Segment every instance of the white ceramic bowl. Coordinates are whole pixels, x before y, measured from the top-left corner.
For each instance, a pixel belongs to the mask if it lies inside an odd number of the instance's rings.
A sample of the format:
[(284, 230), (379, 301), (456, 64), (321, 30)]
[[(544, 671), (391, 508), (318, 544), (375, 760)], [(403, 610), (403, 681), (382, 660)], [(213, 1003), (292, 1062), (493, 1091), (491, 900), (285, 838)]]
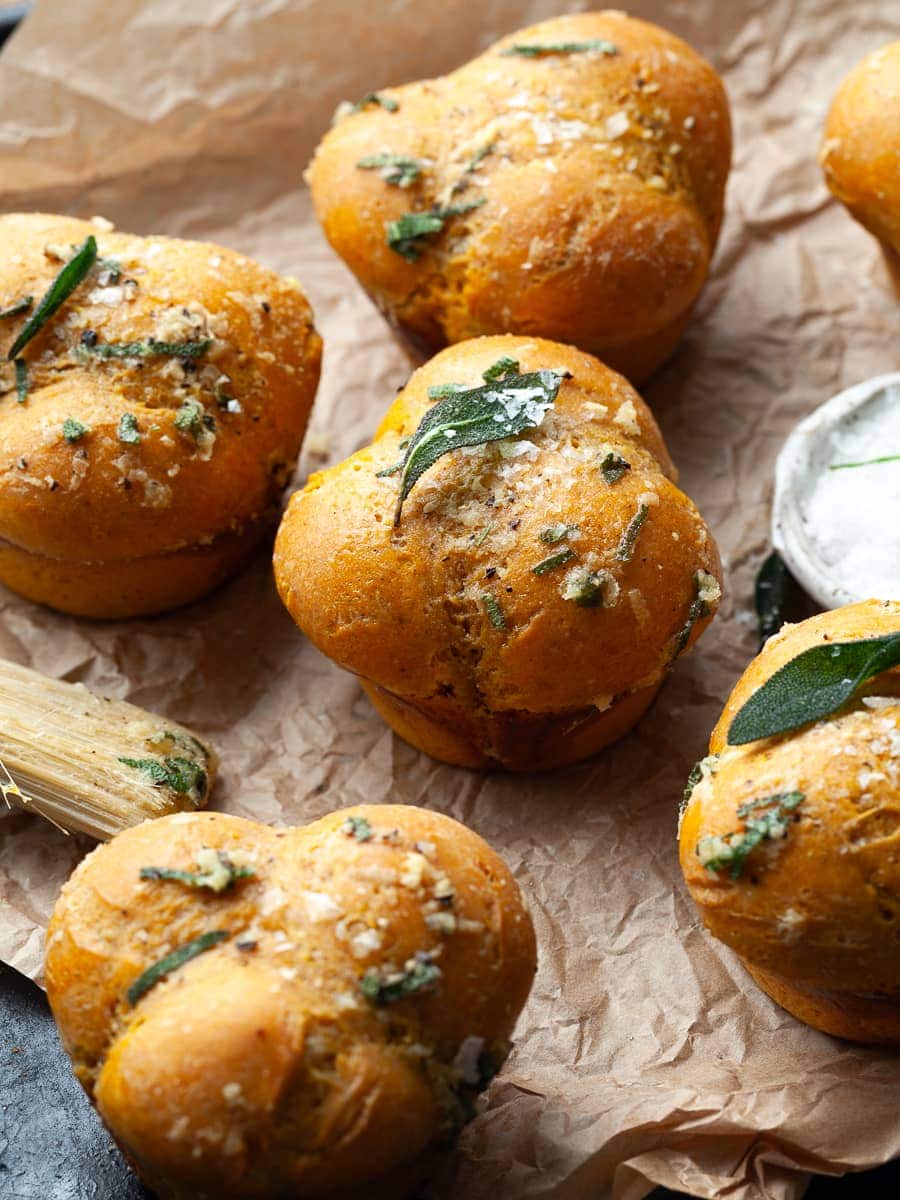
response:
[(844, 391), (819, 407), (796, 427), (786, 441), (777, 459), (772, 524), (772, 540), (798, 582), (826, 609), (865, 599), (900, 599), (900, 372), (873, 378)]

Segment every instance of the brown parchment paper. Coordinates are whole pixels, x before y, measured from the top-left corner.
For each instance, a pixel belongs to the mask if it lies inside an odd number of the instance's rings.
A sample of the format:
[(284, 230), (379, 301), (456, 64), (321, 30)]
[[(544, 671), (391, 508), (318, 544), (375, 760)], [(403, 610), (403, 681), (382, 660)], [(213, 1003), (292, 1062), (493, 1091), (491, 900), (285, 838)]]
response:
[[(751, 580), (767, 545), (772, 464), (792, 424), (840, 388), (898, 366), (900, 308), (875, 243), (827, 198), (814, 157), (826, 106), (840, 78), (860, 56), (900, 34), (900, 9), (885, 0), (636, 0), (629, 11), (664, 23), (709, 56), (726, 78), (734, 111), (736, 148), (726, 222), (712, 278), (678, 355), (646, 390), (683, 478), (717, 535), (727, 568), (727, 598), (717, 622), (675, 672), (650, 714), (628, 738), (590, 763), (543, 777), (512, 778), (439, 766), (392, 737), (356, 686), (301, 639), (278, 604), (266, 553), (246, 573), (205, 602), (161, 619), (104, 625), (58, 616), (0, 590), (0, 654), (193, 724), (218, 746), (224, 764), (214, 803), (232, 812), (274, 823), (302, 823), (340, 805), (387, 800), (431, 805), (468, 823), (504, 853), (530, 898), (540, 942), (540, 971), (513, 1056), (433, 1196), (639, 1200), (658, 1182), (707, 1198), (796, 1200), (812, 1172), (864, 1168), (900, 1154), (900, 1055), (840, 1043), (800, 1026), (757, 991), (730, 953), (702, 932), (677, 871), (674, 817), (683, 783), (732, 684), (755, 650)], [(316, 230), (300, 175), (338, 100), (454, 67), (505, 31), (585, 4), (562, 0), (115, 0), (43, 0), (0, 58), (0, 206), (105, 215), (127, 230), (220, 240), (302, 278), (326, 344), (323, 381), (297, 479), (366, 442), (410, 365), (383, 322)], [(59, 886), (88, 845), (20, 812), (0, 817), (0, 958), (39, 978), (43, 931)]]

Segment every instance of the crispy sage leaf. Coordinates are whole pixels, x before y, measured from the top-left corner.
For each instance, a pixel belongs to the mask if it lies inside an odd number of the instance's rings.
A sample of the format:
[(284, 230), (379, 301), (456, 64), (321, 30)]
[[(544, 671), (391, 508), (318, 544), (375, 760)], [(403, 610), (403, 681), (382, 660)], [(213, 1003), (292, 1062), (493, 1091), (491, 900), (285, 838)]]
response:
[(407, 213), (387, 225), (386, 241), (388, 246), (407, 260), (413, 262), (420, 258), (425, 248), (424, 241), (428, 238), (441, 232), (447, 220), (458, 215), (463, 215), (478, 208), (486, 202), (485, 197), (475, 201), (428, 210)]
[(493, 628), (500, 630), (507, 630), (507, 625), (504, 613), (499, 603), (494, 596), (489, 593), (483, 593), (481, 597), (482, 602), (490, 623)]
[(739, 879), (748, 855), (764, 841), (783, 839), (788, 830), (792, 812), (805, 800), (804, 794), (798, 791), (762, 797), (738, 806), (738, 816), (744, 823), (744, 829), (724, 835), (712, 835), (701, 838), (696, 847), (696, 852), (701, 864), (712, 874), (728, 867), (731, 879)]
[(195, 957), (230, 937), (229, 932), (218, 930), (205, 933), (178, 948), (143, 972), (128, 989), (127, 994), (128, 1003), (133, 1007), (143, 995), (164, 978)]
[(206, 889), (219, 893), (230, 889), (238, 880), (255, 877), (254, 868), (247, 866), (237, 866), (225, 851), (208, 848), (202, 848), (197, 855), (197, 869), (191, 871), (166, 867), (146, 866), (141, 868), (139, 873), (141, 880), (164, 881), (174, 881), (189, 887)]
[(93, 234), (88, 236), (71, 259), (64, 265), (22, 329), (7, 354), (8, 360), (13, 361), (28, 343), (53, 316), (89, 273), (97, 258), (97, 244)]
[(359, 987), (365, 997), (377, 1006), (387, 1005), (420, 991), (429, 990), (435, 986), (440, 979), (442, 974), (440, 968), (432, 962), (430, 956), (425, 953), (421, 953), (406, 963), (402, 971), (386, 972), (373, 968), (367, 971), (359, 981)]
[(760, 649), (770, 637), (777, 633), (788, 618), (788, 611), (797, 603), (799, 588), (777, 551), (772, 551), (763, 562), (756, 577), (754, 598), (758, 621)]
[(539, 425), (556, 398), (563, 377), (558, 373), (547, 369), (524, 374), (509, 375), (499, 381), (449, 395), (427, 411), (410, 441), (403, 460), (394, 524), (399, 525), (403, 503), (420, 477), (445, 454), (460, 447), (475, 446), (512, 437)]
[(545, 55), (593, 52), (598, 52), (606, 55), (613, 56), (619, 54), (619, 47), (605, 39), (590, 39), (580, 42), (514, 44), (500, 52), (504, 56), (540, 57)]
[(149, 339), (145, 341), (119, 343), (81, 342), (81, 352), (101, 359), (164, 356), (195, 359), (205, 354), (212, 344), (211, 338), (197, 341), (168, 342)]
[(363, 157), (357, 161), (357, 167), (363, 169), (378, 169), (383, 180), (390, 185), (406, 188), (412, 185), (420, 175), (422, 171), (422, 164), (419, 160), (406, 156), (388, 153), (382, 153)]
[(28, 395), (28, 380), (27, 363), (22, 357), (15, 359), (14, 363), (17, 397), (17, 402), (21, 404), (26, 402)]
[(750, 697), (734, 717), (728, 732), (728, 745), (741, 745), (790, 731), (835, 714), (867, 680), (900, 664), (900, 632), (872, 638), (840, 643), (823, 643), (809, 648), (781, 667)]

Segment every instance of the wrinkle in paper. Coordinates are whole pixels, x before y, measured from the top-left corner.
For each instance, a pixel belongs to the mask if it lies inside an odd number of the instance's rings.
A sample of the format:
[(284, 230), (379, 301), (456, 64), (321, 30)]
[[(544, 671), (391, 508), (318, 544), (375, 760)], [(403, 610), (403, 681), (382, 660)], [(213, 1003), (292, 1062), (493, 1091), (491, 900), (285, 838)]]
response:
[[(666, 24), (706, 54), (724, 74), (735, 116), (736, 151), (726, 221), (712, 276), (678, 355), (646, 389), (687, 489), (716, 533), (728, 575), (721, 614), (631, 736), (589, 763), (542, 777), (483, 775), (438, 765), (392, 737), (355, 684), (302, 640), (277, 601), (267, 556), (203, 604), (150, 622), (96, 623), (67, 619), (0, 591), (0, 654), (193, 724), (218, 746), (224, 767), (215, 802), (229, 811), (268, 822), (303, 823), (339, 805), (387, 800), (429, 805), (466, 821), (504, 854), (530, 898), (541, 947), (541, 971), (519, 1029), (517, 1050), (433, 1193), (481, 1200), (639, 1200), (657, 1184), (728, 1200), (799, 1200), (809, 1173), (868, 1167), (900, 1154), (900, 1056), (836, 1042), (799, 1025), (758, 991), (729, 951), (705, 936), (679, 878), (674, 830), (680, 791), (731, 686), (756, 648), (750, 605), (753, 575), (766, 548), (773, 460), (787, 431), (817, 404), (851, 383), (894, 368), (900, 306), (875, 243), (827, 197), (813, 154), (837, 80), (864, 54), (898, 35), (879, 1), (638, 0), (629, 11)], [(104, 214), (126, 230), (219, 240), (303, 280), (325, 339), (324, 377), (297, 479), (365, 444), (411, 364), (385, 324), (317, 232), (301, 173), (338, 100), (455, 67), (504, 32), (585, 4), (535, 0), (403, 0), (377, 7), (354, 0), (78, 0), (67, 5), (43, 0), (0, 58), (0, 207)], [(19, 812), (0, 818), (0, 956), (35, 978), (40, 972), (42, 933), (60, 885), (88, 845)]]

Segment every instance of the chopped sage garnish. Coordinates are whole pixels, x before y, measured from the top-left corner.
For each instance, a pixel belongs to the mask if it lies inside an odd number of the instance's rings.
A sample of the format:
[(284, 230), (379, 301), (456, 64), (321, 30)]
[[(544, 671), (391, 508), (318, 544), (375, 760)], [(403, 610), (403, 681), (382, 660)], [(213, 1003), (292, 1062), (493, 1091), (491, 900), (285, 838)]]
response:
[(741, 875), (746, 859), (753, 850), (764, 841), (782, 839), (788, 831), (792, 812), (805, 800), (805, 795), (798, 791), (770, 795), (742, 804), (737, 810), (739, 818), (744, 822), (744, 829), (724, 835), (712, 835), (701, 838), (697, 844), (696, 853), (702, 865), (713, 874), (728, 867), (730, 877), (735, 880)]
[(76, 419), (69, 417), (64, 420), (62, 427), (62, 435), (65, 440), (70, 443), (78, 442), (82, 438), (90, 431), (90, 427)]
[(823, 642), (804, 651), (779, 668), (745, 703), (732, 720), (727, 739), (729, 745), (741, 745), (787, 732), (836, 714), (866, 681), (900, 664), (900, 632), (847, 642)]
[(490, 623), (492, 627), (498, 630), (507, 630), (507, 625), (504, 613), (499, 603), (495, 597), (489, 593), (483, 593), (481, 597), (482, 603), (487, 614)]
[(479, 445), (512, 437), (539, 425), (556, 398), (563, 377), (557, 371), (541, 370), (533, 373), (510, 375), (499, 381), (448, 395), (425, 413), (405, 452), (394, 519), (395, 526), (399, 524), (403, 502), (422, 475), (444, 455), (458, 447)]
[(616, 553), (616, 559), (621, 562), (627, 562), (632, 558), (637, 538), (649, 512), (649, 504), (641, 503), (622, 535)]
[(419, 177), (424, 166), (419, 160), (406, 156), (388, 153), (381, 153), (361, 158), (356, 164), (359, 169), (378, 169), (383, 180), (390, 185), (406, 188), (412, 185)]
[(163, 356), (193, 359), (199, 358), (208, 351), (212, 344), (212, 339), (205, 339), (198, 341), (169, 342), (152, 339), (121, 343), (100, 343), (83, 336), (80, 345), (80, 352), (101, 358), (125, 358)]
[(602, 607), (604, 603), (603, 586), (612, 580), (610, 573), (604, 570), (592, 571), (588, 568), (580, 570), (576, 569), (569, 573), (561, 590), (562, 599), (570, 601), (581, 607)]
[(694, 576), (695, 593), (690, 605), (685, 623), (675, 637), (672, 656), (672, 662), (683, 652), (687, 645), (697, 621), (709, 615), (711, 599), (717, 598), (716, 594), (720, 591), (718, 582), (713, 575), (699, 569)]
[(479, 534), (474, 539), (473, 546), (478, 547), (482, 545), (495, 527), (496, 522), (492, 519)]
[[(496, 140), (495, 138), (478, 149), (471, 157), (465, 167), (464, 176), (473, 173), (481, 163), (494, 149), (496, 145)], [(455, 185), (457, 190), (460, 184)]]
[(357, 816), (349, 816), (341, 827), (341, 831), (346, 835), (360, 842), (365, 842), (369, 840), (373, 837), (373, 832), (370, 824), (366, 818)]
[(892, 454), (890, 455), (877, 457), (866, 460), (830, 464), (829, 470), (835, 470), (848, 469), (899, 461), (900, 461), (900, 454)]
[(483, 372), (482, 377), (485, 382), (494, 382), (503, 378), (511, 374), (517, 374), (520, 370), (520, 366), (519, 361), (509, 356), (502, 356)]
[(136, 759), (119, 757), (118, 761), (145, 774), (155, 786), (164, 786), (179, 794), (194, 794), (202, 797), (206, 787), (207, 774), (195, 761), (182, 756), (166, 756), (161, 759)]
[(387, 245), (410, 262), (418, 261), (425, 249), (425, 240), (441, 232), (447, 220), (455, 216), (466, 214), (478, 208), (486, 202), (485, 197), (470, 202), (442, 207), (435, 207), (430, 210), (406, 213), (399, 218), (388, 223), (386, 237)]
[(28, 395), (28, 376), (26, 360), (20, 357), (14, 360), (15, 378), (16, 383), (17, 403), (25, 403)]
[(466, 385), (454, 383), (444, 383), (437, 385), (429, 386), (427, 392), (429, 399), (443, 399), (447, 397), (466, 390)]
[(631, 469), (630, 463), (611, 450), (600, 463), (600, 471), (606, 483), (613, 486), (620, 479)]
[(552, 545), (556, 544), (569, 536), (569, 534), (578, 531), (578, 526), (573, 524), (560, 523), (549, 526), (540, 532), (539, 536), (541, 541), (548, 545)]
[(5, 319), (24, 314), (32, 308), (33, 304), (33, 297), (29, 295), (15, 302), (5, 309), (0, 310), (0, 319)]
[(230, 889), (238, 880), (255, 876), (255, 871), (249, 866), (236, 866), (226, 851), (203, 847), (196, 856), (197, 870), (189, 871), (170, 868), (149, 866), (140, 868), (140, 878), (146, 880), (158, 880), (178, 882), (190, 887), (208, 889), (218, 893)]
[(243, 412), (242, 406), (237, 399), (225, 391), (221, 383), (217, 383), (215, 387), (215, 397), (218, 407), (222, 410), (231, 413), (239, 413)]
[(537, 57), (545, 55), (596, 52), (611, 56), (619, 54), (619, 47), (605, 39), (590, 39), (580, 42), (514, 44), (500, 52), (504, 56), (512, 56)]
[(136, 417), (132, 413), (126, 412), (121, 415), (117, 431), (118, 440), (123, 443), (128, 444), (139, 444), (141, 440), (141, 435), (138, 428)]
[(192, 397), (182, 403), (176, 413), (174, 421), (175, 427), (183, 432), (190, 433), (196, 438), (206, 429), (215, 429), (215, 419), (207, 412), (199, 401)]
[(178, 948), (143, 972), (127, 990), (128, 1005), (134, 1006), (143, 995), (164, 978), (192, 959), (230, 937), (228, 931), (218, 930), (205, 933)]
[(89, 235), (60, 271), (15, 340), (6, 356), (11, 362), (53, 316), (88, 275), (97, 258), (97, 243), (93, 235)]
[(359, 981), (359, 986), (364, 996), (378, 1006), (387, 1005), (420, 991), (432, 989), (441, 977), (441, 971), (428, 954), (420, 951), (414, 958), (407, 961), (402, 971), (389, 971), (374, 969), (368, 970)]
[(544, 575), (573, 560), (576, 556), (575, 552), (571, 547), (567, 547), (561, 551), (547, 557), (539, 562), (531, 568), (533, 573), (537, 575)]
[(369, 92), (356, 102), (344, 101), (339, 104), (334, 114), (333, 123), (340, 120), (344, 117), (362, 111), (370, 104), (378, 105), (388, 112), (396, 112), (399, 108), (399, 104), (395, 99), (378, 92)]
[(683, 812), (695, 789), (704, 777), (714, 772), (720, 756), (716, 753), (706, 756), (694, 764), (688, 777), (682, 796), (679, 813)]

